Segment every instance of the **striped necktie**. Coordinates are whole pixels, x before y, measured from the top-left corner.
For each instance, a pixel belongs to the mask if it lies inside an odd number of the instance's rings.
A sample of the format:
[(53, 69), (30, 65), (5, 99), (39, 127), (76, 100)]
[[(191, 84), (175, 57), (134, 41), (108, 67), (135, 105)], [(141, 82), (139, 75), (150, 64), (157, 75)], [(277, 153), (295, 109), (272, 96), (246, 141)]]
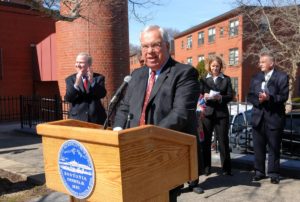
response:
[(139, 123), (139, 125), (145, 125), (146, 122), (145, 119), (146, 108), (149, 101), (150, 95), (155, 82), (155, 77), (156, 73), (155, 71), (151, 71), (151, 73), (147, 88), (145, 95), (144, 100), (142, 111)]

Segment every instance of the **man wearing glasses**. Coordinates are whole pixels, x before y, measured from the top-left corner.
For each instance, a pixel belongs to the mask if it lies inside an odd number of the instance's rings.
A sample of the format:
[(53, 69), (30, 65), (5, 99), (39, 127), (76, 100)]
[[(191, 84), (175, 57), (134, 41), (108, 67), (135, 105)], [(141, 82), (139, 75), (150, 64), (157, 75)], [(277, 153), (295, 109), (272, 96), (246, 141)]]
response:
[[(133, 71), (131, 80), (128, 85), (126, 93), (121, 101), (116, 113), (114, 124), (114, 129), (124, 129), (126, 126), (133, 127), (146, 124), (150, 124), (190, 134), (197, 135), (196, 103), (200, 92), (198, 78), (198, 73), (196, 69), (189, 65), (182, 64), (174, 60), (170, 57), (169, 50), (168, 34), (160, 26), (154, 25), (145, 28), (140, 34), (140, 38), (142, 54), (145, 64), (144, 66)], [(176, 201), (178, 188), (170, 192), (170, 201)], [(126, 123), (129, 113), (131, 116), (130, 124)]]

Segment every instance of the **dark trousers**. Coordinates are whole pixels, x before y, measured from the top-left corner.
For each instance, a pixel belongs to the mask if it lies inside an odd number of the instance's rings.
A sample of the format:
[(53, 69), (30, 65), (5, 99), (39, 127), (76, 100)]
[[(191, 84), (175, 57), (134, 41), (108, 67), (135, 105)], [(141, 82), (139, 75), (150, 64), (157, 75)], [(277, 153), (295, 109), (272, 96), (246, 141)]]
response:
[(282, 129), (280, 129), (272, 130), (268, 128), (267, 124), (262, 120), (258, 127), (253, 128), (253, 133), (254, 155), (255, 159), (254, 163), (254, 167), (256, 172), (260, 172), (257, 174), (261, 174), (265, 175), (265, 171), (266, 149), (266, 145), (268, 145), (268, 174), (271, 178), (272, 176), (276, 177), (279, 176), (280, 164), (280, 151), (281, 137)]
[(219, 144), (220, 153), (221, 165), (224, 172), (231, 172), (231, 161), (230, 157), (229, 140), (228, 134), (229, 126), (229, 117), (219, 118), (218, 118), (214, 116), (208, 116), (210, 117), (205, 117), (203, 121), (203, 128), (205, 136), (204, 141), (204, 146), (203, 150), (204, 156), (204, 167), (206, 168), (210, 168), (211, 166), (211, 140), (213, 131), (215, 130), (216, 136), (218, 140)]

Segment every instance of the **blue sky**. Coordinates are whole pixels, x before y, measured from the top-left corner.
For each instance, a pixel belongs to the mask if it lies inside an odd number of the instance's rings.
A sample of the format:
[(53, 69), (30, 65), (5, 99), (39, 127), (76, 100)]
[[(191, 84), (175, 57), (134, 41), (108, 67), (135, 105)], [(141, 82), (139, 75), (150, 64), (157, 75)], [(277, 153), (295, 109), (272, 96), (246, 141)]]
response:
[(145, 25), (137, 21), (131, 16), (129, 16), (129, 31), (130, 43), (137, 45), (139, 45), (139, 35), (141, 30), (147, 25), (156, 24), (166, 28), (172, 28), (180, 30), (178, 31), (183, 31), (191, 27), (206, 21), (210, 19), (226, 12), (236, 7), (233, 0), (156, 0), (162, 4), (161, 6), (152, 6), (151, 8), (143, 9), (139, 9), (139, 14), (141, 15), (148, 16), (152, 20), (147, 21)]

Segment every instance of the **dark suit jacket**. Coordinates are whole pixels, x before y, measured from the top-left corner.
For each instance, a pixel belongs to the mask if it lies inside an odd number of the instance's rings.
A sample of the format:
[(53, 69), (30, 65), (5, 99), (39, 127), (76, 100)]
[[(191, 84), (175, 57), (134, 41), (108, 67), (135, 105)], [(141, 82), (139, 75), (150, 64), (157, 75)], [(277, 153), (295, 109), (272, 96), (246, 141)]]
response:
[(101, 103), (100, 99), (106, 96), (105, 81), (105, 77), (97, 73), (93, 73), (93, 84), (88, 83), (89, 90), (88, 94), (84, 88), (82, 81), (79, 86), (79, 90), (75, 89), (74, 85), (76, 78), (76, 73), (66, 78), (66, 91), (65, 100), (70, 102), (69, 117), (70, 118), (90, 122), (99, 124), (103, 124), (106, 118), (106, 113), (104, 108)]
[(212, 90), (220, 92), (222, 98), (221, 102), (217, 100), (207, 100), (206, 103), (205, 116), (211, 116), (215, 113), (215, 117), (223, 118), (229, 116), (228, 106), (227, 105), (233, 98), (233, 91), (230, 77), (224, 75), (224, 78), (218, 78), (216, 84), (215, 84), (213, 79), (214, 78), (210, 77), (204, 79), (204, 93), (209, 93), (211, 89)]
[[(162, 69), (160, 74), (157, 79), (152, 90), (146, 110), (145, 119), (146, 117), (146, 124), (151, 124), (191, 134), (197, 134), (196, 109), (196, 103), (199, 96), (199, 90), (198, 73), (194, 67), (176, 62), (171, 57)], [(120, 126), (124, 128), (126, 124), (126, 120), (129, 113), (133, 115), (133, 118), (130, 123), (130, 127), (138, 126), (147, 85), (149, 73), (149, 67), (141, 67), (133, 72), (131, 81), (130, 81), (125, 95), (117, 111), (114, 124), (114, 127)]]
[(267, 84), (267, 88), (269, 89), (269, 94), (270, 98), (269, 101), (260, 104), (258, 98), (259, 92), (262, 92), (261, 83), (265, 80), (263, 71), (259, 73), (252, 78), (250, 86), (250, 91), (247, 98), (249, 102), (253, 104), (252, 121), (252, 126), (257, 127), (261, 121), (265, 121), (270, 129), (282, 129), (284, 124), (285, 105), (283, 104), (288, 100), (289, 86), (289, 80), (287, 74), (274, 69), (274, 70)]

